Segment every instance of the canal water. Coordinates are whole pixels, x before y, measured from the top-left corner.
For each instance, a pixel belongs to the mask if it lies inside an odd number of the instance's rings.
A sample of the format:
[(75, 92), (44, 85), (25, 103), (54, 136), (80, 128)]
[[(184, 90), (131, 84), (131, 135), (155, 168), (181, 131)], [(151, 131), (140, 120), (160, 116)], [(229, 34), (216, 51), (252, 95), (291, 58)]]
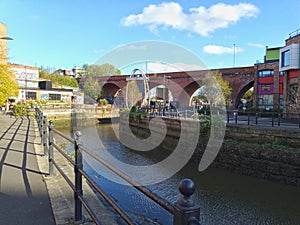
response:
[[(180, 194), (177, 187), (180, 180), (184, 178), (190, 178), (195, 182), (196, 190), (194, 196), (194, 200), (199, 203), (201, 208), (200, 221), (202, 225), (300, 225), (300, 188), (265, 180), (242, 175), (214, 168), (210, 168), (203, 172), (197, 170), (198, 165), (188, 164), (174, 176), (162, 182), (146, 187), (156, 194), (162, 197), (172, 204), (180, 198)], [(101, 165), (95, 167), (95, 162), (90, 158), (86, 157), (84, 167), (97, 183), (101, 187), (108, 193), (110, 197), (131, 215), (139, 215), (140, 218), (144, 218), (158, 224), (168, 225), (172, 225), (172, 216), (165, 210), (160, 207), (131, 187), (113, 182), (105, 177), (116, 176)], [(104, 146), (114, 157), (123, 162), (134, 165), (148, 165), (159, 161), (168, 156), (168, 153), (162, 149), (158, 149), (154, 151), (141, 153), (128, 149), (121, 144), (116, 137), (111, 124), (99, 124), (92, 129), (89, 127), (81, 127), (83, 140), (88, 140), (89, 149), (95, 153), (99, 152), (99, 138)], [(66, 126), (58, 129), (71, 136), (71, 128)]]

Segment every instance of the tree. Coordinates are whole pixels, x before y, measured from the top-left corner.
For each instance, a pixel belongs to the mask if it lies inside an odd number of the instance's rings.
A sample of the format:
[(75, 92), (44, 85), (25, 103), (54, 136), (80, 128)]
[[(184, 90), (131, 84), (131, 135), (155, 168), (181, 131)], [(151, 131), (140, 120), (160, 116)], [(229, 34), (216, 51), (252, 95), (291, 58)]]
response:
[(76, 79), (68, 76), (64, 76), (56, 74), (50, 74), (45, 70), (40, 70), (39, 75), (40, 78), (52, 81), (53, 86), (59, 87), (64, 86), (73, 87), (77, 88), (78, 87), (78, 83)]
[(230, 106), (231, 102), (229, 98), (230, 95), (232, 90), (230, 86), (228, 81), (223, 80), (221, 71), (214, 70), (214, 71), (209, 72), (206, 76), (203, 81), (203, 86), (201, 89), (200, 94), (204, 95), (206, 97), (210, 104), (215, 105), (221, 105), (225, 103), (225, 104)]
[(98, 101), (102, 95), (102, 90), (100, 84), (91, 77), (88, 77), (85, 82), (84, 85), (84, 90), (86, 94), (96, 101)]
[(121, 71), (112, 65), (110, 64), (105, 64), (99, 65), (91, 64), (93, 65), (84, 64), (83, 66), (83, 70), (84, 68), (87, 74), (87, 77), (103, 76), (107, 76), (120, 75), (121, 73)]
[(129, 108), (130, 108), (135, 105), (140, 101), (143, 99), (142, 94), (138, 87), (137, 82), (134, 80), (130, 80), (132, 81), (129, 81), (126, 87), (126, 107)]
[(4, 105), (10, 97), (17, 97), (18, 95), (18, 86), (16, 82), (14, 73), (10, 70), (9, 66), (1, 64), (0, 65), (0, 105)]

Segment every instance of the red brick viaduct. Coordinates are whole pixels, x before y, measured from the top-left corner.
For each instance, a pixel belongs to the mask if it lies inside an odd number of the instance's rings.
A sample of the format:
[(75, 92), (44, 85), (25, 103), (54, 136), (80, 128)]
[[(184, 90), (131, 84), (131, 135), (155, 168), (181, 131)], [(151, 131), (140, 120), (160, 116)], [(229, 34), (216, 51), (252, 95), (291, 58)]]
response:
[[(220, 69), (179, 72), (158, 73), (154, 74), (146, 74), (149, 78), (149, 88), (150, 90), (155, 87), (161, 85), (165, 85), (171, 92), (173, 96), (174, 101), (179, 101), (181, 105), (185, 106), (189, 105), (191, 97), (195, 92), (199, 88), (202, 86), (201, 83), (206, 74), (210, 71), (217, 70), (221, 72), (224, 80), (228, 81), (232, 90), (230, 98), (232, 102), (233, 107), (237, 107), (241, 98), (247, 90), (254, 86), (255, 69), (253, 65), (248, 67), (241, 67)], [(127, 83), (126, 79), (128, 76), (119, 76), (101, 76), (95, 78), (99, 83), (102, 87), (103, 92), (106, 97), (112, 97), (116, 95), (120, 89), (123, 89)], [(80, 87), (82, 88), (85, 81), (85, 77), (80, 80)]]

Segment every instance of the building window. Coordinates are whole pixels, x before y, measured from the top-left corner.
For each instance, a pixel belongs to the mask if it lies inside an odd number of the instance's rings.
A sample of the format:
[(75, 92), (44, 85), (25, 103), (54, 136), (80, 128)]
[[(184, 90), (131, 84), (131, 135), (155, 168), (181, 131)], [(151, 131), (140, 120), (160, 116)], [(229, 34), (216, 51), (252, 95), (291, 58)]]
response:
[(269, 109), (273, 108), (273, 95), (259, 95), (258, 98), (258, 107), (261, 108), (265, 109)]
[(290, 103), (293, 104), (297, 104), (298, 96), (298, 86), (297, 84), (293, 84), (291, 85), (290, 86), (290, 97), (289, 95), (290, 99)]
[(61, 100), (61, 94), (49, 94), (49, 100)]
[(36, 92), (26, 92), (26, 99), (29, 99), (36, 100)]
[(267, 77), (274, 76), (274, 70), (262, 70), (258, 72), (258, 76), (261, 77)]
[(281, 110), (282, 109), (284, 105), (284, 95), (280, 95), (279, 103), (280, 105)]
[(284, 71), (280, 71), (279, 74), (279, 76), (284, 76), (285, 72)]
[(284, 67), (289, 66), (290, 64), (290, 50), (289, 50), (282, 52), (282, 57), (281, 66)]

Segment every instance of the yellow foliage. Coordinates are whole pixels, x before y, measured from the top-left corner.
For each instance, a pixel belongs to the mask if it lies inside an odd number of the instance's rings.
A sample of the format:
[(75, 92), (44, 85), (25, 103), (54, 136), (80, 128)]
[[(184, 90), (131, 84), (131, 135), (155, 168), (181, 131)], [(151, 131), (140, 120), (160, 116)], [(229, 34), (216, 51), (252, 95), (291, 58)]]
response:
[(9, 97), (17, 97), (18, 95), (18, 86), (16, 82), (15, 75), (8, 65), (0, 64), (0, 105), (3, 105), (7, 101)]

